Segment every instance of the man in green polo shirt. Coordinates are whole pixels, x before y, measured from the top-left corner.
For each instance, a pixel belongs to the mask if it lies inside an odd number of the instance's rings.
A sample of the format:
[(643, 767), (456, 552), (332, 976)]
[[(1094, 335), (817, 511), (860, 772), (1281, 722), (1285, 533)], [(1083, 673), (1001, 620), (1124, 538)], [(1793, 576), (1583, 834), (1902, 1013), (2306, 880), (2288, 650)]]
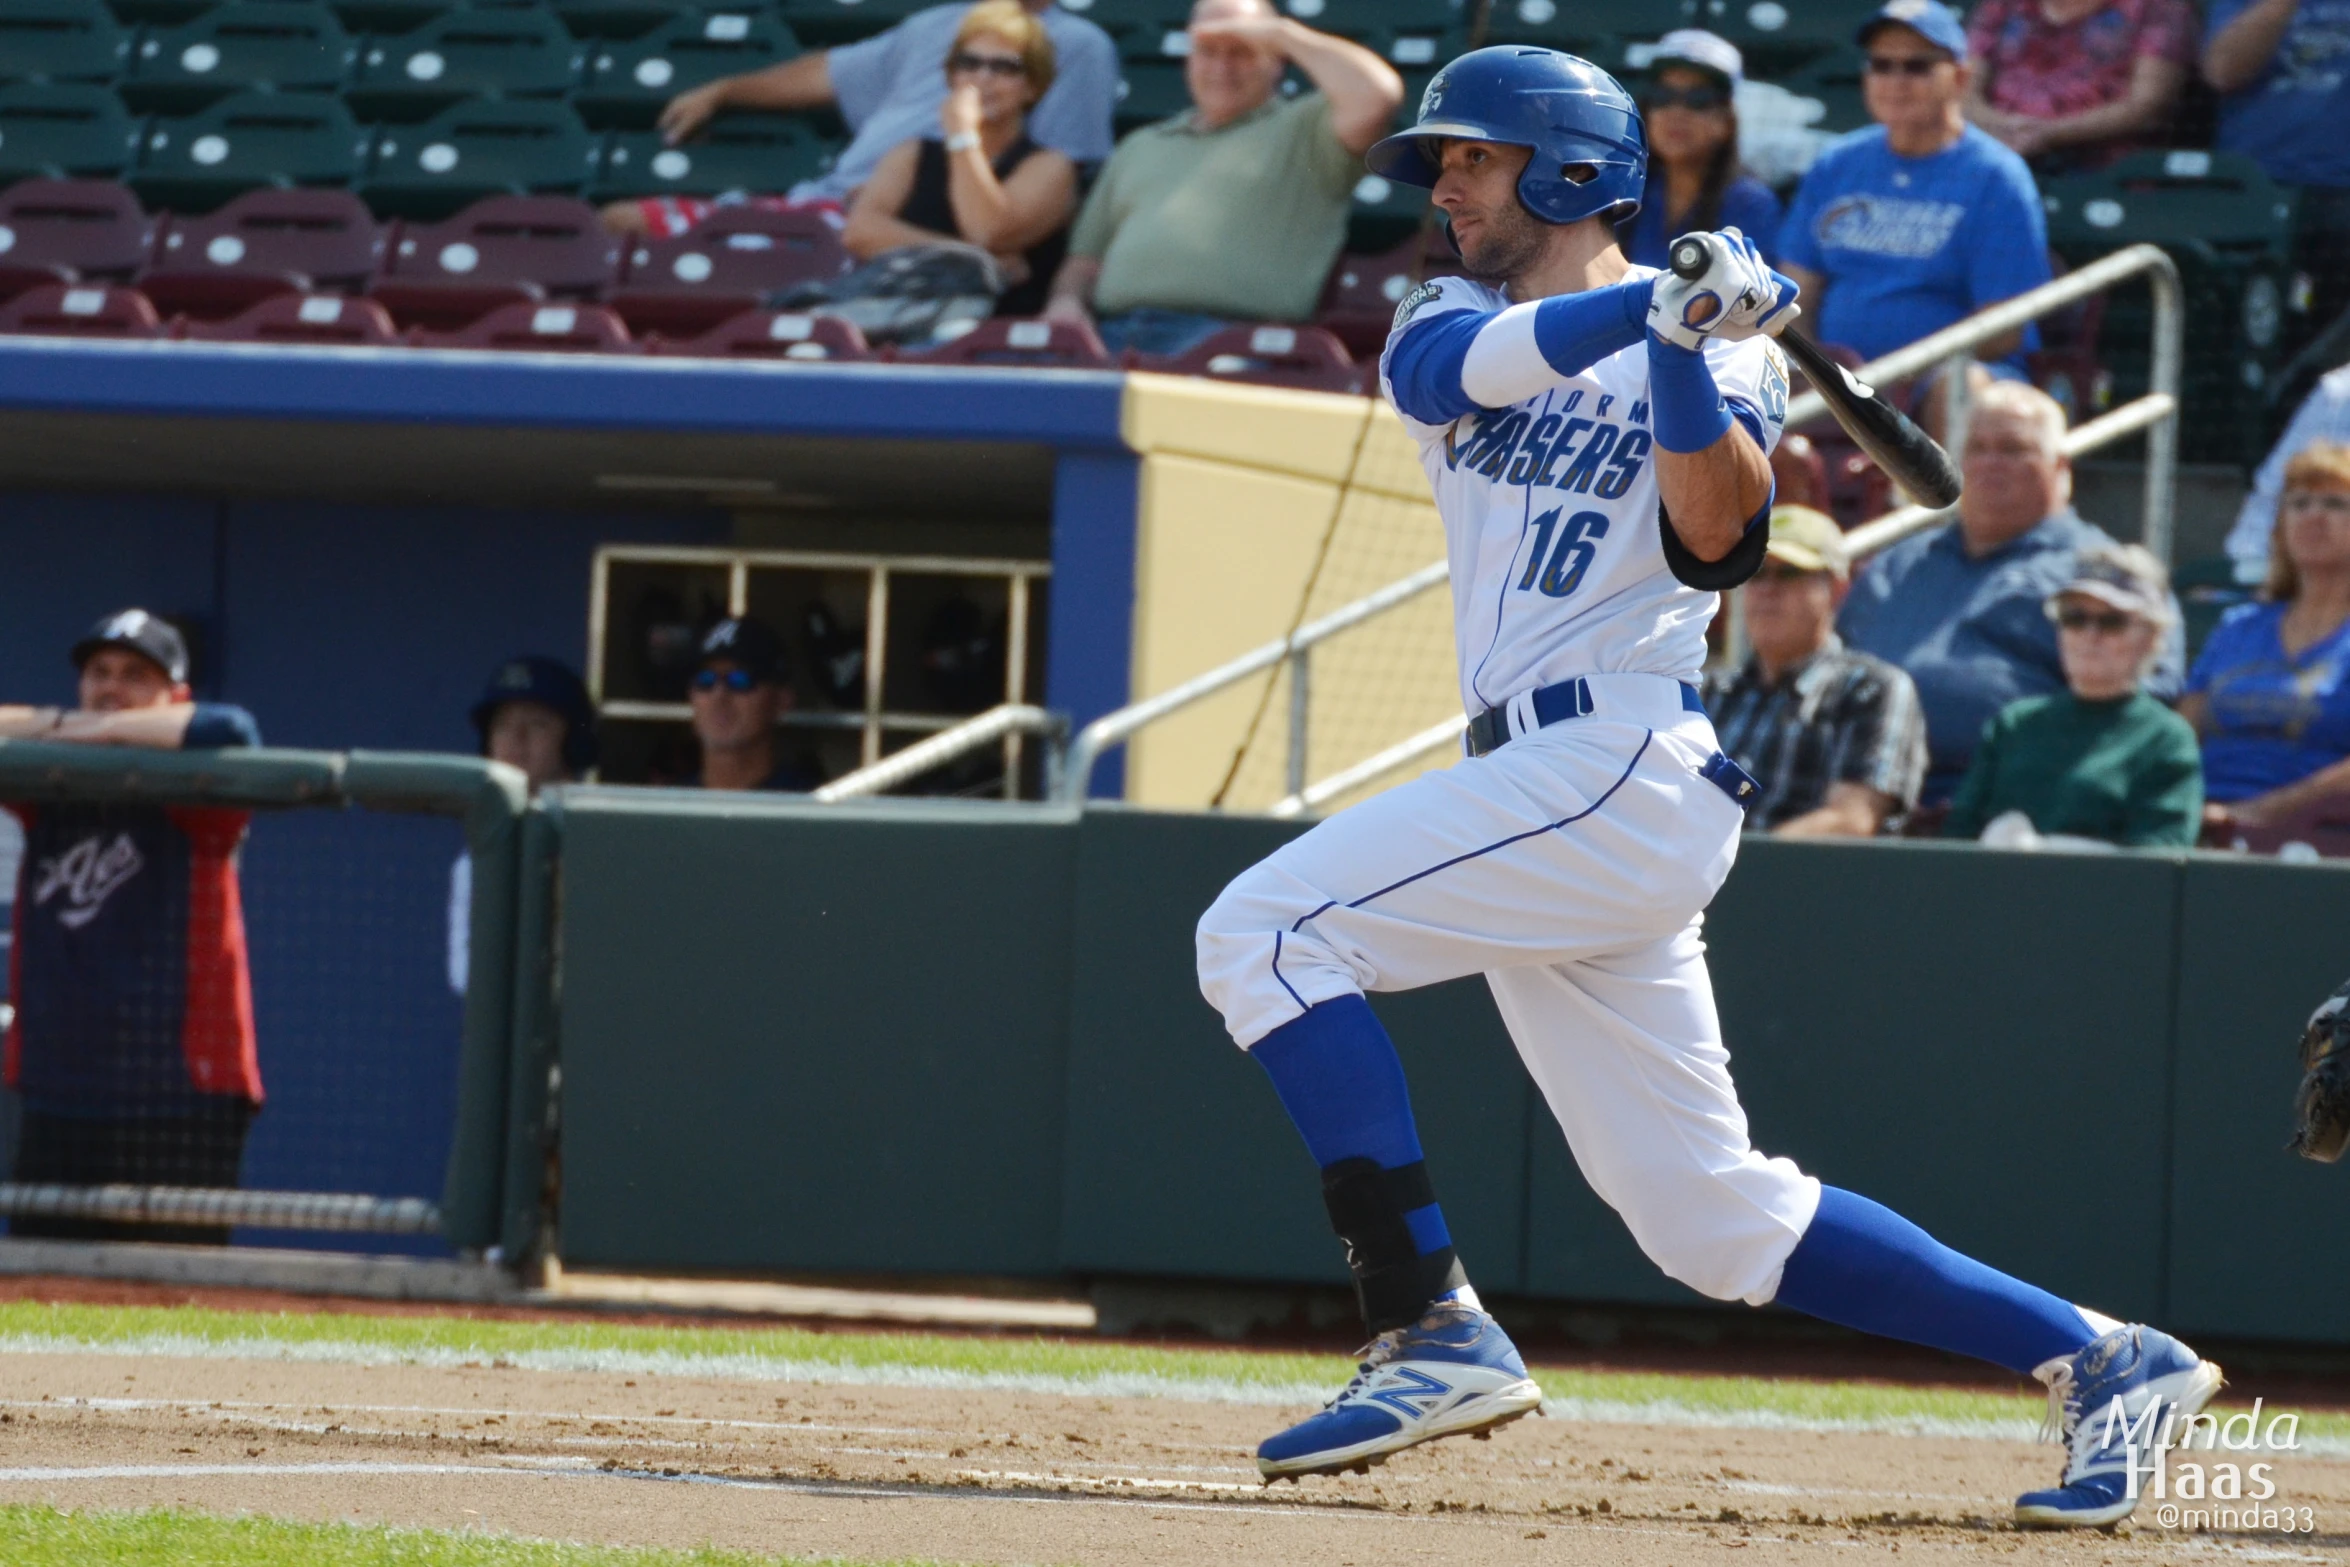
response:
[[(1117, 146), (1079, 214), (1045, 314), (1094, 323), (1111, 351), (1181, 354), (1233, 320), (1301, 321), (1309, 318), (1343, 239), (1353, 188), (1363, 176), (1362, 154), (1386, 129), (1404, 91), (1400, 77), (1374, 51), (1279, 16), (1265, 0), (1200, 0), (1193, 10), (1185, 75), (1193, 106), (1187, 113), (1133, 132)], [(1285, 100), (1277, 94), (1281, 77), (1294, 62), (1316, 89)]]

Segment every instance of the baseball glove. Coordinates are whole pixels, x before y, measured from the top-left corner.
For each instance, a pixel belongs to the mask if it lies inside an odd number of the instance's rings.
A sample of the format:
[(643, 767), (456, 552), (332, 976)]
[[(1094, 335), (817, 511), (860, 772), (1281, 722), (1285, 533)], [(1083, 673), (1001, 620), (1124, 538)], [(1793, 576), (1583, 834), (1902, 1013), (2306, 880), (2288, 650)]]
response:
[(2343, 985), (2312, 1013), (2299, 1044), (2304, 1073), (2295, 1098), (2296, 1128), (2290, 1147), (2305, 1158), (2330, 1163), (2339, 1160), (2350, 1143), (2350, 983)]

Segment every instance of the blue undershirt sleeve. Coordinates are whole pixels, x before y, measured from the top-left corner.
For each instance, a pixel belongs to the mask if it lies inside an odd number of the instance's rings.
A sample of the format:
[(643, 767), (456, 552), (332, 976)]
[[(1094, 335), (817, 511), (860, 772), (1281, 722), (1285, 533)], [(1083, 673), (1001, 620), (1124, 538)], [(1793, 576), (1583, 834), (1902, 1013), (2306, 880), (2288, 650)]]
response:
[(197, 703), (181, 741), (181, 749), (207, 749), (260, 746), (261, 738), (255, 718), (243, 708), (227, 704)]
[(1411, 324), (1387, 350), (1386, 374), (1397, 409), (1422, 424), (1445, 424), (1476, 410), (1507, 407), (1642, 341), (1653, 280), (1643, 279), (1605, 288), (1554, 297), (1499, 312), (1454, 311)]

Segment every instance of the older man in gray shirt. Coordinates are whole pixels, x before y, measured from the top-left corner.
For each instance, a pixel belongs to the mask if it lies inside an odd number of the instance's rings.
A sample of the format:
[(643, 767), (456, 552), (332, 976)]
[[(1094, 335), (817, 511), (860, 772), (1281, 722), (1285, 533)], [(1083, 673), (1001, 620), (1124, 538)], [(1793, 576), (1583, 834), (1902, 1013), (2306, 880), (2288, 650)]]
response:
[[(924, 9), (874, 37), (705, 84), (670, 101), (660, 117), (660, 128), (670, 145), (687, 141), (723, 110), (793, 111), (836, 106), (854, 139), (825, 174), (792, 187), (779, 204), (845, 205), (887, 152), (905, 142), (936, 133), (946, 93), (945, 62), (968, 4), (947, 4)], [(1055, 49), (1054, 82), (1027, 119), (1027, 135), (1039, 145), (1063, 153), (1082, 167), (1101, 163), (1113, 148), (1112, 115), (1120, 80), (1115, 46), (1101, 28), (1043, 0), (1022, 0), (1042, 21)], [(617, 232), (662, 237), (686, 231), (712, 208), (740, 198), (737, 193), (716, 201), (668, 197), (613, 203), (602, 212), (606, 226)]]
[[(1916, 686), (1927, 724), (1930, 760), (1921, 803), (1936, 805), (1948, 800), (1965, 773), (1987, 723), (2012, 701), (2067, 689), (2046, 600), (2073, 578), (2080, 549), (2115, 541), (2071, 510), (2071, 468), (2063, 449), (2066, 415), (2050, 397), (2025, 383), (1999, 380), (1979, 394), (1971, 412), (1962, 460), (1965, 489), (1957, 522), (1897, 544), (1863, 566), (1839, 617), (1838, 630), (1847, 645), (1903, 668)], [(2177, 690), (2184, 665), (2175, 601), (2169, 631), (2146, 687), (2165, 700)]]

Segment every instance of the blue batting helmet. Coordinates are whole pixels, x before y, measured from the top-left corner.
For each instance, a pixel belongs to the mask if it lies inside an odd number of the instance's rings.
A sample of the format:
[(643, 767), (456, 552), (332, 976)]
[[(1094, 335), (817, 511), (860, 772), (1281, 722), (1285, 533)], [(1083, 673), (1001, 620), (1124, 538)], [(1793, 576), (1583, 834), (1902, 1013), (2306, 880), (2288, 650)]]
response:
[[(1563, 225), (1599, 215), (1614, 221), (1630, 216), (1640, 205), (1648, 158), (1643, 124), (1635, 101), (1611, 75), (1584, 59), (1548, 48), (1506, 45), (1483, 48), (1456, 58), (1431, 80), (1422, 97), (1416, 124), (1373, 145), (1365, 159), (1372, 172), (1410, 185), (1433, 188), (1441, 170), (1440, 140), (1469, 139), (1529, 147), (1533, 153), (1516, 186), (1521, 202), (1537, 219)], [(1595, 172), (1579, 182), (1566, 172), (1579, 166)]]

